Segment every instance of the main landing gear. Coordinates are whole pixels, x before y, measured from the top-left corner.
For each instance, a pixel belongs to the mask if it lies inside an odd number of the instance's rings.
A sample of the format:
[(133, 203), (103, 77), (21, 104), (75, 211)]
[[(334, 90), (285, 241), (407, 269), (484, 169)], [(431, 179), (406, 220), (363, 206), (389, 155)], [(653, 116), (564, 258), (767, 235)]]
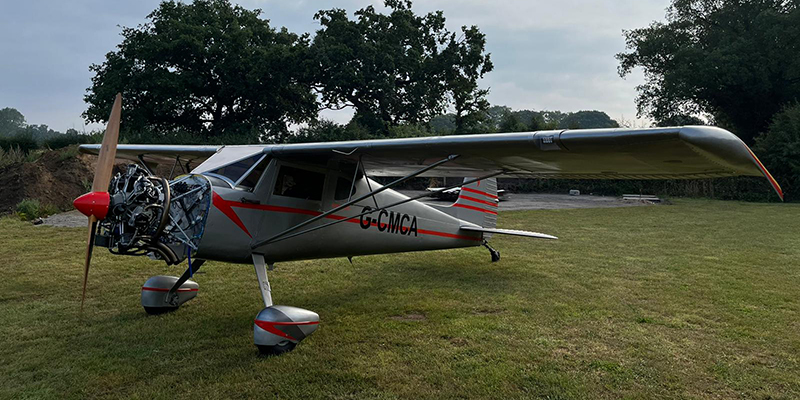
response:
[(167, 276), (163, 275), (159, 276), (154, 276), (146, 281), (141, 290), (141, 303), (146, 312), (151, 315), (155, 315), (173, 311), (178, 309), (182, 304), (196, 297), (199, 287), (197, 283), (189, 279), (203, 264), (206, 260), (195, 260), (184, 273), (181, 277)]
[[(311, 311), (295, 307), (279, 305), (273, 305), (264, 256), (259, 254), (253, 254), (253, 261), (260, 289), (265, 306), (257, 315), (254, 321), (254, 342), (261, 354), (270, 355), (277, 355), (293, 350), (297, 344), (315, 331), (319, 323), (319, 315)], [(147, 280), (142, 287), (141, 298), (141, 303), (147, 313), (153, 315), (169, 312), (176, 310), (184, 303), (196, 297), (199, 287), (197, 283), (189, 279), (203, 264), (205, 260), (195, 260), (180, 277), (168, 276), (155, 276)]]
[(254, 342), (262, 355), (278, 355), (292, 350), (297, 344), (316, 330), (319, 323), (319, 316), (314, 312), (296, 307), (277, 305), (273, 305), (270, 285), (268, 280), (266, 264), (263, 254), (252, 254), (253, 261), (260, 289), (265, 306), (258, 314), (254, 321)]

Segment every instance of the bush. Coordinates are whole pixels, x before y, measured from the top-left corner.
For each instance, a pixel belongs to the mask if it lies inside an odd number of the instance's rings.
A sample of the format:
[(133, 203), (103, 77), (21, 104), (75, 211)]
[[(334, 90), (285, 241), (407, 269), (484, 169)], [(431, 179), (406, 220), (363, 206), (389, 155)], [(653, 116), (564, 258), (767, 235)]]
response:
[(340, 125), (332, 121), (324, 119), (310, 123), (307, 127), (301, 127), (296, 134), (288, 137), (288, 142), (293, 143), (324, 142), (358, 140), (373, 139), (376, 137), (369, 134), (368, 130), (356, 122), (352, 122), (346, 125)]
[(57, 213), (59, 211), (57, 207), (47, 204), (41, 204), (38, 200), (32, 199), (25, 199), (17, 204), (16, 209), (17, 215), (23, 220), (27, 221)]
[(78, 146), (71, 146), (69, 147), (59, 151), (58, 156), (59, 161), (64, 161), (69, 159), (76, 158), (79, 154), (79, 150)]
[(765, 178), (759, 177), (741, 176), (737, 177), (693, 180), (578, 180), (556, 179), (531, 179), (501, 178), (498, 183), (499, 187), (514, 192), (525, 193), (529, 192), (566, 194), (571, 189), (578, 189), (584, 194), (591, 194), (607, 196), (620, 196), (624, 194), (651, 194), (661, 196), (690, 197), (696, 197), (726, 200), (757, 201), (780, 201)]
[(38, 148), (38, 144), (31, 134), (27, 133), (19, 133), (12, 136), (8, 136), (0, 137), (0, 148), (6, 151), (16, 148), (26, 154), (29, 152)]
[(43, 146), (47, 148), (54, 149), (58, 149), (66, 147), (72, 145), (93, 143), (92, 136), (88, 135), (68, 133), (69, 134), (60, 134), (52, 137), (43, 141)]
[(0, 168), (10, 164), (24, 162), (26, 158), (25, 153), (17, 147), (12, 147), (6, 151), (0, 146)]
[(800, 200), (800, 103), (796, 103), (785, 108), (775, 115), (767, 131), (759, 135), (756, 139), (755, 152), (760, 155), (760, 159), (782, 187), (787, 201), (795, 201)]

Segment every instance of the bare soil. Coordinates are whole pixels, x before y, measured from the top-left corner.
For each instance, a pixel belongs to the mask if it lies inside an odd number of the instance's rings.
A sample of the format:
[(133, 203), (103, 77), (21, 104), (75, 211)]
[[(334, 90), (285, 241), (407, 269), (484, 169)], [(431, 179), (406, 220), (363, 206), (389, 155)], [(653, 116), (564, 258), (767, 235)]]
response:
[(44, 204), (50, 204), (62, 209), (69, 209), (74, 199), (87, 191), (93, 177), (94, 163), (93, 157), (85, 155), (74, 155), (75, 150), (68, 148), (45, 152), (37, 161), (14, 163), (0, 168), (0, 214), (12, 212), (18, 203), (24, 199), (35, 199)]

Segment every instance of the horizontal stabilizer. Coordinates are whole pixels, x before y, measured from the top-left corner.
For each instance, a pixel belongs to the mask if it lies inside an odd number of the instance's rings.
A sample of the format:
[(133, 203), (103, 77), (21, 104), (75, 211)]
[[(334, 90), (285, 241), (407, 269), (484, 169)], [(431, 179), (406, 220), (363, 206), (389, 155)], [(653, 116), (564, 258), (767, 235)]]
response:
[(491, 228), (486, 228), (475, 226), (470, 226), (460, 226), (461, 230), (481, 232), (488, 233), (499, 234), (503, 234), (527, 237), (547, 239), (554, 239), (552, 240), (559, 239), (554, 236), (541, 233), (518, 230), (503, 229)]

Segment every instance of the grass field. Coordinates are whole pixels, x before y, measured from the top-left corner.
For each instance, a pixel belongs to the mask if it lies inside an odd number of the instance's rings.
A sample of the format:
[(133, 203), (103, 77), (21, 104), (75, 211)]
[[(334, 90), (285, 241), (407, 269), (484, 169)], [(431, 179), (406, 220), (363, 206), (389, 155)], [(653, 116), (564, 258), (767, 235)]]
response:
[(556, 242), (497, 236), (492, 242), (504, 258), (494, 265), (483, 248), (355, 258), (353, 266), (343, 259), (278, 264), (271, 277), (275, 302), (318, 311), (322, 320), (319, 330), (289, 354), (270, 358), (260, 357), (252, 343), (252, 319), (263, 306), (251, 266), (209, 262), (196, 277), (201, 294), (173, 314), (148, 317), (139, 306), (139, 287), (150, 276), (183, 272), (143, 258), (118, 257), (96, 250), (85, 313), (79, 311), (84, 229), (37, 227), (8, 218), (0, 219), (0, 393), (1, 398), (273, 398), (681, 398), (800, 398), (800, 206), (793, 204), (761, 204), (713, 201), (681, 200), (670, 206), (601, 209), (507, 212), (500, 214), (501, 227), (536, 230), (560, 236)]

